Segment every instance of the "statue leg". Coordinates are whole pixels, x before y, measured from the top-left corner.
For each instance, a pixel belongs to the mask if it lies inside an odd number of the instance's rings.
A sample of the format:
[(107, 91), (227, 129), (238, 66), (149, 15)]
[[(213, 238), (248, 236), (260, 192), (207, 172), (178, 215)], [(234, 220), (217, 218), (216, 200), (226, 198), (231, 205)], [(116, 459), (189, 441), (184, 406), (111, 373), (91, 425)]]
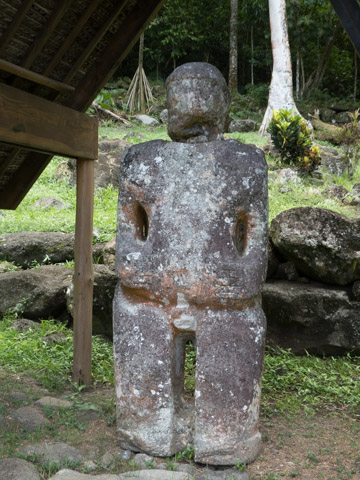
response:
[(121, 448), (137, 451), (142, 451), (155, 456), (169, 456), (175, 453), (174, 415), (173, 360), (175, 349), (174, 337), (166, 309), (156, 304), (142, 300), (137, 296), (123, 293), (119, 283), (114, 296), (114, 349), (115, 379), (117, 403), (117, 420), (120, 443)]
[(233, 465), (237, 462), (251, 462), (255, 460), (260, 450), (261, 437), (258, 427), (265, 330), (265, 315), (259, 306), (242, 310), (229, 310), (205, 311), (197, 331), (197, 351), (195, 405), (195, 432), (194, 436), (195, 458), (197, 462), (222, 465)]

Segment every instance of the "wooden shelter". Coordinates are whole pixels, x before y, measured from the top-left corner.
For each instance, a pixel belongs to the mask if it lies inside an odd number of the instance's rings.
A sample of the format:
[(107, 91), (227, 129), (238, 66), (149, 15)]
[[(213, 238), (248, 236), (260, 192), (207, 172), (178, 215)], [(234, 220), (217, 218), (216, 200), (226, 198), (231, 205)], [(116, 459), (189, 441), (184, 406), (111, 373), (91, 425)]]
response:
[(165, 0), (0, 0), (0, 209), (15, 209), (55, 154), (77, 158), (77, 198), (75, 239), (74, 304), (74, 358), (73, 377), (76, 382), (90, 384), (91, 376), (92, 291), (93, 285), (92, 250), (93, 175), (93, 161), (97, 159), (98, 142), (96, 121), (84, 113), (101, 89), (119, 66), (147, 25), (163, 4)]

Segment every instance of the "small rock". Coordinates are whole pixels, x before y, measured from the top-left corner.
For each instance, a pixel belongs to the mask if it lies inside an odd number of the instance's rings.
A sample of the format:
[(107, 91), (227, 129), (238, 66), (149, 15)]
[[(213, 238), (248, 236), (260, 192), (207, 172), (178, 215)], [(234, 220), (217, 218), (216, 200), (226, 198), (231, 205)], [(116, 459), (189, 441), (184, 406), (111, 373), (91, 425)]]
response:
[(57, 210), (62, 210), (68, 208), (68, 205), (67, 205), (58, 199), (57, 199), (53, 197), (44, 197), (39, 199), (35, 202), (35, 206), (40, 207), (44, 209), (49, 208), (53, 208)]
[(46, 426), (50, 424), (49, 420), (44, 417), (38, 410), (32, 407), (22, 407), (14, 411), (14, 416), (17, 421), (23, 429), (30, 432), (34, 432), (38, 429)]
[(76, 417), (78, 422), (82, 423), (83, 422), (90, 422), (98, 420), (99, 414), (96, 410), (92, 409), (82, 409), (77, 412), (77, 413)]
[(279, 193), (283, 193), (281, 194), (293, 192), (293, 189), (290, 187), (285, 185), (285, 186), (280, 187), (279, 189)]
[(65, 408), (70, 408), (72, 405), (72, 403), (66, 400), (64, 400), (53, 397), (45, 396), (47, 397), (43, 397), (35, 402), (35, 405), (39, 406), (43, 408), (46, 407), (50, 407), (54, 409)]
[(144, 134), (137, 132), (130, 132), (125, 135), (124, 134), (123, 140), (130, 140), (134, 138), (135, 137), (139, 139), (145, 138)]
[(40, 476), (33, 464), (23, 459), (17, 458), (5, 458), (0, 460), (0, 466), (1, 480), (40, 480)]
[(65, 333), (61, 332), (57, 333), (53, 333), (46, 335), (43, 337), (42, 338), (43, 341), (51, 344), (58, 343), (62, 341), (66, 340), (67, 337)]
[(135, 118), (145, 125), (159, 125), (159, 121), (154, 118), (147, 115), (139, 114), (134, 116), (136, 117)]
[(86, 460), (88, 461), (83, 462), (84, 469), (88, 470), (89, 471), (93, 471), (97, 469), (98, 468), (95, 462), (91, 460)]
[(34, 455), (38, 456), (42, 456), (44, 461), (49, 464), (56, 463), (61, 466), (65, 466), (67, 462), (74, 462), (81, 463), (83, 460), (83, 454), (77, 449), (67, 444), (60, 442), (42, 442), (34, 444), (21, 448), (20, 453), (26, 456), (30, 456)]
[(23, 318), (15, 320), (11, 325), (11, 329), (12, 328), (16, 329), (19, 332), (25, 332), (26, 330), (38, 328), (40, 324), (28, 319)]
[(115, 462), (116, 458), (115, 455), (110, 452), (106, 452), (100, 459), (100, 462), (102, 466), (106, 469), (111, 467)]
[(296, 171), (291, 169), (292, 168), (282, 168), (284, 169), (277, 170), (276, 173), (275, 181), (278, 183), (283, 184), (292, 184), (297, 185), (301, 183), (301, 179)]
[(322, 194), (328, 198), (336, 198), (340, 200), (343, 200), (345, 196), (349, 193), (347, 189), (344, 186), (340, 185), (332, 185), (326, 189)]
[(166, 124), (168, 121), (168, 111), (169, 110), (165, 109), (164, 110), (163, 109), (159, 115), (159, 118), (161, 122)]
[(176, 470), (180, 472), (184, 472), (189, 474), (190, 475), (194, 475), (195, 471), (195, 469), (193, 465), (188, 464), (184, 464), (176, 463)]
[(132, 457), (133, 453), (129, 450), (121, 450), (123, 451), (119, 452), (118, 457), (120, 460), (130, 460)]
[(141, 468), (147, 468), (150, 463), (151, 465), (154, 461), (154, 458), (146, 454), (139, 453), (134, 456), (133, 460), (136, 466), (140, 467)]
[(241, 119), (237, 120), (233, 120), (231, 121), (228, 129), (229, 133), (240, 132), (249, 132), (254, 131), (257, 129), (257, 125), (256, 121), (249, 119)]
[(23, 403), (27, 401), (28, 397), (24, 392), (18, 391), (12, 391), (9, 396), (12, 401), (15, 402), (19, 403)]
[(95, 480), (93, 479), (100, 480), (118, 480), (121, 478), (117, 475), (112, 474), (92, 475), (80, 473), (72, 470), (64, 469), (59, 471), (53, 476), (48, 479), (51, 480)]
[(120, 479), (124, 478), (133, 479), (133, 478), (149, 480), (188, 480), (189, 478), (188, 474), (184, 472), (179, 472), (169, 471), (154, 469), (148, 470), (141, 470), (134, 472), (132, 477), (130, 472), (119, 475)]

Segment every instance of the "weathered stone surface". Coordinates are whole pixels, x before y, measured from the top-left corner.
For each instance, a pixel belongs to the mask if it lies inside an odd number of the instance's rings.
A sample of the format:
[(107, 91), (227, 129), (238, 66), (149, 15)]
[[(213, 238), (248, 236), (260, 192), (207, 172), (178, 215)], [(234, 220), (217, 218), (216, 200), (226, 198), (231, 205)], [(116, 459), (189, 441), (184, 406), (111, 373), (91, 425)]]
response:
[(45, 462), (50, 464), (55, 463), (61, 466), (67, 465), (67, 462), (76, 462), (81, 463), (83, 460), (83, 454), (76, 448), (62, 442), (51, 442), (47, 441), (26, 446), (21, 448), (20, 453), (27, 456), (31, 456), (34, 455), (42, 457)]
[[(238, 461), (253, 461), (260, 450), (260, 434), (257, 428), (265, 326), (265, 318), (260, 306), (259, 290), (265, 276), (266, 264), (267, 187), (265, 158), (261, 151), (233, 140), (220, 140), (228, 116), (229, 96), (225, 81), (218, 71), (208, 64), (191, 64), (180, 67), (168, 78), (169, 135), (183, 143), (155, 141), (131, 147), (123, 158), (121, 169), (118, 216), (116, 268), (120, 280), (114, 297), (114, 343), (118, 412), (118, 428), (121, 447), (158, 456), (168, 456), (194, 443), (196, 461), (211, 464), (234, 464)], [(197, 346), (195, 407), (186, 404), (182, 398), (184, 379), (184, 352), (187, 341), (195, 341)], [(243, 366), (235, 380), (233, 373), (239, 365)]]
[(19, 269), (20, 268), (13, 263), (4, 261), (1, 261), (0, 266), (0, 274), (10, 271), (14, 271)]
[(34, 269), (29, 270), (8, 272), (0, 275), (0, 317), (8, 310), (15, 307), (20, 301), (23, 305), (23, 314), (30, 319), (47, 318), (51, 317), (64, 319), (69, 318), (66, 312), (66, 290), (71, 282), (73, 270), (60, 266), (53, 266), (49, 265)]
[(135, 115), (135, 118), (145, 125), (153, 125), (151, 126), (159, 125), (159, 121), (154, 118), (150, 116), (142, 114), (137, 114), (139, 115)]
[(240, 472), (230, 469), (229, 470), (221, 471), (207, 471), (203, 473), (196, 477), (197, 480), (249, 480), (249, 478), (247, 472)]
[(347, 352), (360, 352), (360, 302), (351, 300), (351, 289), (344, 287), (332, 287), (319, 284), (306, 284), (282, 281), (268, 281), (264, 286), (262, 291), (263, 307), (267, 320), (267, 341), (270, 345), (285, 348), (291, 348), (295, 354), (304, 354), (306, 349), (309, 353), (335, 355)]
[(14, 417), (21, 427), (25, 430), (30, 432), (34, 432), (38, 429), (46, 426), (50, 424), (49, 420), (45, 417), (36, 409), (32, 407), (21, 407), (14, 411)]
[(1, 480), (40, 480), (40, 476), (38, 472), (33, 464), (23, 459), (17, 458), (4, 458), (0, 460), (0, 475)]
[(152, 469), (148, 470), (142, 470), (131, 472), (124, 473), (118, 476), (122, 479), (127, 478), (132, 479), (134, 478), (148, 480), (189, 480), (189, 474), (185, 472), (180, 472), (168, 471), (156, 469)]
[(60, 398), (46, 396), (41, 398), (35, 402), (35, 405), (39, 406), (42, 408), (50, 407), (54, 409), (65, 408), (70, 408), (73, 404), (67, 400), (59, 399)]
[(163, 109), (160, 113), (159, 117), (161, 122), (166, 124), (168, 121), (168, 111), (167, 109)]
[(237, 120), (232, 120), (229, 125), (228, 130), (230, 133), (237, 132), (247, 132), (256, 131), (257, 127), (257, 122), (253, 120), (249, 119), (241, 119)]
[(345, 285), (356, 280), (360, 279), (360, 219), (346, 217), (328, 210), (312, 207), (302, 207), (288, 210), (281, 213), (272, 221), (270, 229), (270, 237), (276, 249), (288, 260), (293, 261), (299, 272), (308, 277), (322, 282), (332, 284)]
[[(97, 160), (94, 164), (94, 183), (96, 187), (106, 188), (110, 186), (117, 188), (118, 186), (120, 166), (121, 159), (125, 152), (131, 144), (130, 143), (120, 139), (115, 139), (111, 140), (107, 139), (100, 142), (99, 145), (99, 155)], [(69, 180), (72, 185), (76, 184), (76, 160), (69, 160), (68, 163), (70, 174)]]
[(323, 193), (323, 195), (327, 198), (335, 198), (342, 201), (349, 192), (344, 186), (340, 185), (330, 185)]
[(94, 475), (79, 473), (79, 472), (67, 469), (64, 469), (59, 471), (53, 476), (48, 479), (51, 480), (94, 480), (92, 479), (101, 480), (119, 480), (120, 476), (113, 474), (108, 474)]
[(224, 78), (217, 68), (206, 63), (195, 62), (182, 65), (176, 69), (166, 80), (167, 92), (168, 126), (168, 132), (171, 139), (182, 142), (196, 137), (204, 141), (215, 140), (225, 131), (230, 105), (230, 96), (226, 82)]
[(59, 263), (74, 259), (74, 235), (57, 232), (21, 232), (17, 233), (9, 233), (0, 235), (0, 260), (6, 260), (24, 268), (30, 267), (34, 262), (39, 264), (48, 263)]
[(325, 168), (329, 173), (341, 176), (346, 172), (347, 166), (346, 160), (339, 153), (336, 149), (330, 147), (326, 147), (321, 145), (321, 166)]

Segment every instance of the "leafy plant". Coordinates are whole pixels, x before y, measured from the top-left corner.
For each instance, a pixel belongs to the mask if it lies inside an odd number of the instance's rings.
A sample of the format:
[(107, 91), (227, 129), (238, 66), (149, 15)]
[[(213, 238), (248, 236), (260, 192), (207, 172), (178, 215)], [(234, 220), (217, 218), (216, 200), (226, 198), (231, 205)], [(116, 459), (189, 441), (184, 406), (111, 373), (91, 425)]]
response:
[(358, 109), (352, 114), (351, 112), (350, 115), (351, 121), (343, 126), (341, 129), (339, 137), (339, 142), (343, 145), (345, 153), (345, 157), (349, 174), (351, 178), (354, 173), (354, 169), (358, 163), (360, 156), (360, 109)]
[(312, 146), (311, 131), (308, 127), (305, 120), (299, 115), (290, 110), (284, 109), (277, 111), (273, 110), (273, 116), (269, 124), (268, 130), (275, 148), (280, 153), (280, 163), (283, 165), (292, 165), (298, 168), (304, 174), (311, 174), (320, 163), (321, 158), (319, 147)]

